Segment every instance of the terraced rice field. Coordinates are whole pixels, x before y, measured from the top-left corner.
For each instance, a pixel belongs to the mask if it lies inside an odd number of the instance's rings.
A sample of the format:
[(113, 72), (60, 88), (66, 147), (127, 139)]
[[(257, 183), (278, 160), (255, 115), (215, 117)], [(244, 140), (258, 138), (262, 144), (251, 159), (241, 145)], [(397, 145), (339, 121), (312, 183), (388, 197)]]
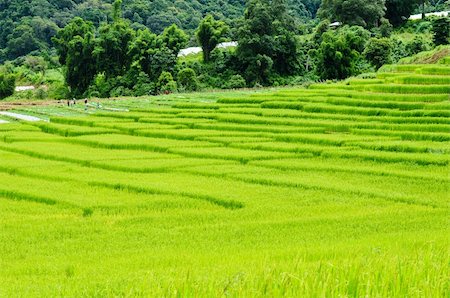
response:
[(117, 112), (91, 108), (89, 115), (83, 114), (83, 108), (49, 107), (18, 112), (40, 116), (51, 122), (0, 124), (0, 297), (132, 297), (137, 296), (218, 297), (222, 296), (249, 297), (448, 297), (449, 249), (450, 66), (385, 66), (375, 80), (352, 79), (342, 83), (314, 85), (307, 89), (283, 89), (271, 91), (189, 95), (102, 102), (103, 107), (124, 109)]

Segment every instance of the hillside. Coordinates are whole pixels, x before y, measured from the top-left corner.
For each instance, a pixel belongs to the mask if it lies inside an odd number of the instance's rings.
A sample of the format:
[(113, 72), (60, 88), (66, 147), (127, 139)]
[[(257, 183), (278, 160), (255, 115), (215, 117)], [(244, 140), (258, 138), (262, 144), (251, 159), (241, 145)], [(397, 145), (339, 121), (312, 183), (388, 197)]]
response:
[(387, 65), (371, 79), (352, 79), (336, 84), (316, 84), (306, 88), (214, 93), (197, 93), (100, 101), (88, 106), (87, 114), (82, 103), (71, 107), (57, 105), (12, 111), (47, 118), (51, 122), (19, 123), (7, 116), (0, 119), (14, 122), (0, 125), (0, 217), (2, 221), (0, 253), (4, 265), (0, 267), (0, 287), (4, 296), (35, 297), (61, 296), (68, 297), (401, 297), (444, 297), (448, 291), (448, 206), (450, 121), (449, 117), (450, 67), (445, 57), (435, 65)]
[[(0, 51), (0, 64), (6, 57), (13, 58), (25, 55), (36, 50), (48, 48), (51, 44), (51, 37), (55, 35), (58, 29), (64, 27), (73, 17), (78, 16), (97, 25), (101, 22), (111, 20), (111, 6), (112, 0), (63, 0), (12, 0), (8, 1), (0, 1)], [(243, 15), (245, 0), (181, 0), (177, 1), (161, 0), (156, 1), (140, 0), (123, 0), (123, 16), (132, 22), (136, 28), (146, 26), (156, 33), (160, 33), (166, 27), (175, 24), (189, 32), (196, 28), (203, 17), (207, 14), (213, 14), (216, 18), (224, 20), (231, 25), (235, 24), (235, 20)], [(288, 0), (290, 11), (297, 19), (304, 18), (314, 17), (321, 0)]]

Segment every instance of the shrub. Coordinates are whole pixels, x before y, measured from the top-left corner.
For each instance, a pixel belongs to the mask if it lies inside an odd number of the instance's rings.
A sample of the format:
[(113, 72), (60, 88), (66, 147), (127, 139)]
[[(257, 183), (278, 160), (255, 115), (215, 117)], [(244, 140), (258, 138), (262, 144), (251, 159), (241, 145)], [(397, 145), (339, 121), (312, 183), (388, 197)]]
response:
[(45, 99), (49, 96), (48, 95), (47, 91), (44, 88), (40, 87), (42, 88), (38, 88), (35, 93), (35, 98), (41, 100)]
[(379, 29), (379, 32), (382, 37), (390, 37), (392, 33), (393, 29), (393, 27), (389, 21), (388, 19), (383, 18), (382, 17), (381, 22)]
[(323, 34), (323, 40), (316, 53), (318, 63), (317, 64), (317, 73), (321, 79), (327, 80), (330, 79), (344, 79), (350, 76), (359, 74), (364, 67), (361, 57), (361, 52), (363, 52), (366, 41), (370, 35), (369, 32), (360, 27), (350, 27), (346, 26), (336, 31), (329, 31)]
[(401, 39), (391, 38), (392, 50), (392, 56), (393, 62), (396, 62), (401, 59), (408, 56), (406, 49), (406, 45), (405, 44)]
[(369, 41), (364, 52), (364, 55), (371, 64), (378, 69), (382, 66), (391, 62), (392, 49), (392, 45), (389, 39), (385, 38), (373, 38), (369, 40)]
[(447, 18), (439, 18), (434, 21), (432, 30), (433, 32), (433, 40), (436, 46), (449, 44), (450, 36), (450, 20)]
[(198, 86), (198, 81), (197, 76), (194, 70), (190, 68), (185, 68), (178, 72), (178, 84), (185, 90), (190, 91), (194, 91), (198, 90), (199, 84)]
[(0, 100), (5, 98), (14, 94), (15, 88), (15, 77), (11, 75), (1, 74), (0, 75)]
[(68, 98), (69, 94), (69, 90), (65, 84), (63, 83), (56, 83), (52, 85), (52, 86), (49, 90), (49, 96), (50, 98), (59, 100)]
[(426, 51), (430, 49), (430, 45), (429, 44), (423, 37), (419, 36), (415, 36), (415, 38), (411, 41), (406, 44), (405, 48), (407, 55), (407, 56), (411, 56), (423, 51)]
[(164, 71), (165, 72), (162, 72), (158, 79), (157, 86), (158, 91), (161, 93), (171, 93), (177, 91), (177, 85), (173, 78), (172, 74), (168, 72)]
[(113, 88), (110, 92), (110, 96), (113, 97), (129, 96), (133, 96), (133, 91), (127, 88), (122, 86), (117, 86), (119, 87)]
[(233, 75), (225, 82), (224, 87), (224, 88), (229, 89), (233, 89), (242, 88), (246, 87), (246, 82), (244, 78), (240, 75)]

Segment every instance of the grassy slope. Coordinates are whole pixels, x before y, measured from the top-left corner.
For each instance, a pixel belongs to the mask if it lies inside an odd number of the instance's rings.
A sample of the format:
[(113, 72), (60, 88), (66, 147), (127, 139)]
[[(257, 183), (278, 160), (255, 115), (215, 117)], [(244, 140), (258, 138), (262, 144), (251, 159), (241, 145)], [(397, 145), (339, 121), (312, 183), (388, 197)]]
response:
[(364, 81), (353, 79), (335, 85), (316, 85), (309, 89), (283, 89), (272, 91), (182, 95), (103, 102), (104, 107), (129, 108), (130, 112), (109, 112), (90, 109), (91, 116), (84, 115), (83, 108), (45, 107), (33, 109), (33, 113), (52, 118), (50, 123), (0, 125), (0, 296), (63, 296), (67, 297), (118, 296), (229, 296), (390, 297), (443, 297), (448, 290), (448, 210), (450, 134), (448, 83), (448, 66), (419, 66), (385, 67), (375, 80)]

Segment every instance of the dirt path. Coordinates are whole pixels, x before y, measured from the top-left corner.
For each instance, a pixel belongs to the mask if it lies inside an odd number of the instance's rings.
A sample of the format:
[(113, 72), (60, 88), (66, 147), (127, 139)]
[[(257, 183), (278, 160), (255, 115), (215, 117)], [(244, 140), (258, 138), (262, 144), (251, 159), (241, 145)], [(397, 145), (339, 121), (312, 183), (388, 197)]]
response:
[(30, 107), (35, 106), (43, 106), (60, 105), (65, 103), (61, 101), (52, 100), (54, 101), (26, 101), (20, 102), (22, 101), (6, 102), (1, 102), (0, 100), (0, 111), (7, 111), (13, 109)]

